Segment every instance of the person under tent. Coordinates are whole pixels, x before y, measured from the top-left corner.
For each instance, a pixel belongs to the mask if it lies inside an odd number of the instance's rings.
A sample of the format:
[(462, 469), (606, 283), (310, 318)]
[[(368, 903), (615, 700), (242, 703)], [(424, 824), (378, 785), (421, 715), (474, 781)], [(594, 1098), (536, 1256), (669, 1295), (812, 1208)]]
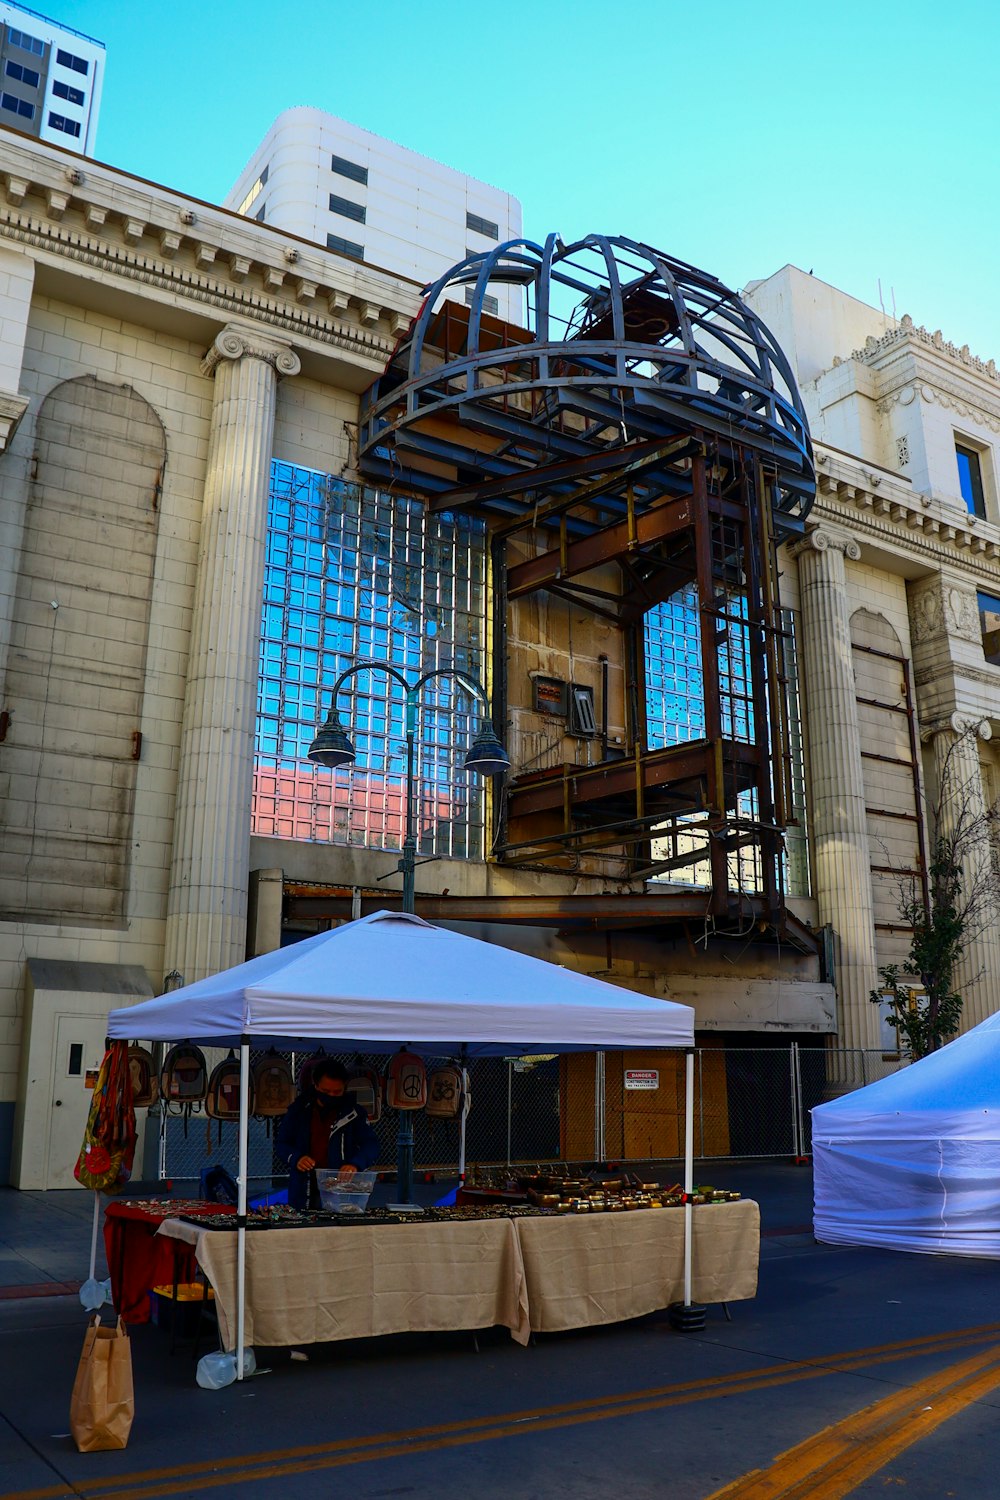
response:
[(277, 1157), (286, 1162), (289, 1169), (288, 1203), (298, 1209), (321, 1207), (315, 1168), (322, 1167), (338, 1170), (341, 1179), (346, 1180), (375, 1163), (381, 1146), (363, 1106), (347, 1093), (348, 1074), (343, 1065), (333, 1059), (322, 1059), (313, 1066), (306, 1084), (286, 1113), (277, 1131), (275, 1150)]

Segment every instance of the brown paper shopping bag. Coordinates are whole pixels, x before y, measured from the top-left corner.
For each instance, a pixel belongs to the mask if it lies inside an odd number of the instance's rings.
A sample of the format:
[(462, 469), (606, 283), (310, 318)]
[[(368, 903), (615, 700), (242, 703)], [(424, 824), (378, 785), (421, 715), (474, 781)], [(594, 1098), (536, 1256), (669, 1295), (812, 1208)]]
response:
[(122, 1319), (110, 1327), (102, 1327), (99, 1315), (95, 1315), (87, 1330), (71, 1396), (70, 1429), (79, 1451), (84, 1452), (126, 1448), (134, 1416), (134, 1400), (130, 1342)]

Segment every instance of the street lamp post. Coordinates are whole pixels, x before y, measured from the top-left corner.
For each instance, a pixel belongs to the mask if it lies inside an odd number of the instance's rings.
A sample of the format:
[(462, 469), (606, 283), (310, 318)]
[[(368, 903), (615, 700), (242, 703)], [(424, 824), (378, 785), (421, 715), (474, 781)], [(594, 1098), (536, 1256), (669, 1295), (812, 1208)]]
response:
[[(402, 875), (402, 904), (404, 913), (415, 914), (415, 871), (417, 862), (416, 739), (420, 696), (427, 683), (437, 678), (452, 677), (483, 706), (480, 726), (464, 760), (465, 767), (483, 776), (501, 774), (509, 768), (509, 757), (491, 725), (489, 697), (479, 680), (457, 669), (442, 668), (426, 672), (411, 684), (400, 670), (388, 663), (368, 660), (351, 666), (341, 673), (333, 685), (330, 713), (307, 751), (310, 761), (335, 770), (355, 763), (356, 751), (339, 716), (337, 700), (343, 684), (360, 671), (382, 671), (405, 690), (406, 773), (404, 838), (397, 869)], [(397, 1192), (401, 1204), (412, 1203), (413, 1155), (414, 1141), (412, 1111), (404, 1111), (397, 1127)]]

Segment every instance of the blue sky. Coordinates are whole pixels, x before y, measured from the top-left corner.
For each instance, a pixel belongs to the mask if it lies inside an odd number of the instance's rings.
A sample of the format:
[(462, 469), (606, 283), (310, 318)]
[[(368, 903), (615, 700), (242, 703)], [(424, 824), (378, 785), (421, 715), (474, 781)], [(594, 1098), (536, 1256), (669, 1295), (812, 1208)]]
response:
[(640, 237), (741, 287), (790, 261), (867, 302), (906, 313), (984, 358), (1000, 358), (1000, 134), (996, 109), (1000, 7), (975, 0), (872, 0), (825, 6), (667, 0), (509, 0), (488, 7), (433, 0), (314, 0), (310, 5), (224, 0), (35, 0), (35, 7), (106, 42), (109, 57), (97, 152), (107, 162), (211, 201), (222, 198), (276, 113), (292, 104), (313, 104), (514, 193), (524, 204), (526, 232), (538, 237), (555, 228), (567, 239), (594, 229)]

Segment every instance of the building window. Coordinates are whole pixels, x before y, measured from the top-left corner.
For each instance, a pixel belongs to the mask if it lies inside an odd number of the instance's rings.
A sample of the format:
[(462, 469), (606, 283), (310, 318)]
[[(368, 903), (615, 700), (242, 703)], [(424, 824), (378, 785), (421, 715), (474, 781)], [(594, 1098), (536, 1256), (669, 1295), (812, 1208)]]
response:
[(334, 154), (331, 159), (331, 170), (335, 173), (349, 179), (365, 185), (368, 183), (368, 168), (360, 165)]
[(253, 216), (256, 221), (261, 223), (265, 222), (265, 205), (262, 205)]
[(11, 94), (4, 92), (0, 97), (0, 107), (18, 116), (29, 120), (33, 119), (35, 111), (34, 105)]
[(74, 105), (83, 105), (86, 96), (83, 91), (59, 80), (54, 80), (52, 90), (54, 96), (61, 98)]
[(993, 596), (980, 592), (978, 596), (979, 610), (984, 653), (986, 661), (1000, 667), (1000, 597)]
[(269, 173), (269, 165), (265, 165), (257, 178), (237, 208), (236, 212), (242, 215), (246, 215), (267, 182)]
[(32, 88), (37, 88), (40, 81), (40, 76), (38, 72), (11, 60), (7, 60), (5, 64), (5, 75)]
[(364, 249), (363, 245), (333, 234), (326, 234), (327, 248), (347, 257), (357, 260), (364, 260)]
[(986, 517), (986, 506), (980, 453), (973, 448), (956, 442), (955, 449), (959, 475), (961, 492), (969, 513), (984, 518)]
[[(499, 302), (496, 296), (485, 294), (482, 300), (482, 311), (490, 315), (497, 316), (499, 312)], [(466, 304), (471, 306), (475, 297), (474, 289), (470, 287), (466, 287), (465, 292), (465, 300)]]
[(22, 31), (9, 28), (7, 34), (10, 45), (31, 53), (40, 57), (44, 56), (46, 48), (44, 42)]
[[(441, 667), (483, 676), (486, 600), (486, 532), (482, 521), (464, 514), (437, 514), (407, 497), (347, 483), (336, 477), (277, 461), (272, 464), (261, 641), (252, 820), (254, 834), (374, 849), (400, 849), (405, 823), (406, 754), (403, 696), (382, 672), (360, 673), (346, 682), (337, 704), (358, 756), (353, 769), (334, 772), (309, 763), (306, 750), (329, 709), (332, 684), (344, 669), (365, 659), (389, 662), (410, 678)], [(429, 684), (422, 695), (417, 740), (418, 840), (421, 854), (482, 859), (485, 839), (483, 790), (464, 769), (464, 756), (478, 724), (478, 707), (446, 676)]]
[(80, 122), (69, 119), (56, 113), (50, 112), (48, 119), (49, 127), (63, 132), (74, 137), (79, 137), (81, 130)]
[(55, 57), (58, 64), (78, 73), (85, 75), (89, 73), (89, 62), (64, 50), (58, 49)]
[(330, 211), (359, 223), (366, 223), (366, 207), (353, 202), (338, 195), (330, 193), (329, 198), (329, 207)]
[[(644, 633), (646, 745), (652, 750), (704, 738), (706, 731), (700, 614), (696, 586), (692, 583), (646, 613)], [(789, 732), (790, 780), (792, 799), (783, 863), (784, 886), (790, 895), (808, 895), (810, 887), (806, 815), (804, 758), (793, 613), (781, 610), (784, 643), (784, 683)], [(722, 615), (726, 627), (717, 647), (723, 735), (749, 745), (754, 739), (749, 630), (744, 596), (737, 589), (725, 599)], [(694, 815), (653, 831), (652, 858), (668, 866), (655, 880), (706, 888), (712, 884), (705, 819)], [(759, 891), (764, 886), (760, 847), (751, 841), (729, 855), (729, 878), (744, 891)], [(752, 824), (760, 819), (755, 788), (737, 794), (735, 816)]]
[(466, 220), (467, 228), (495, 241), (499, 239), (499, 225), (473, 213), (467, 211)]

